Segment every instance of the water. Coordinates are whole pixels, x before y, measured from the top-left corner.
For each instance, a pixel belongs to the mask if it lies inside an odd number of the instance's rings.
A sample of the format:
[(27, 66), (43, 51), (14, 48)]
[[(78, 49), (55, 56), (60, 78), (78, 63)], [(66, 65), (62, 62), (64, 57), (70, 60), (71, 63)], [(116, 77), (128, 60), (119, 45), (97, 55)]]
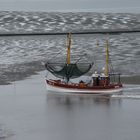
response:
[(139, 108), (140, 104), (140, 100), (139, 85), (125, 85), (123, 91), (120, 95), (106, 96), (84, 95), (78, 95), (66, 94), (60, 95), (52, 93), (48, 93), (45, 86), (44, 79), (45, 72), (41, 72), (39, 75), (36, 75), (24, 80), (16, 82), (10, 85), (0, 86), (0, 125), (6, 140), (17, 140), (19, 139), (36, 140), (40, 139), (45, 140), (45, 139), (52, 140), (62, 140), (69, 139), (86, 140), (84, 139), (93, 140), (93, 139), (98, 140), (102, 139), (109, 140), (122, 140), (126, 139), (127, 140), (132, 139), (137, 140), (140, 136), (139, 131), (140, 125), (139, 123), (140, 119), (139, 117), (140, 113)]
[(139, 109), (140, 103), (140, 93), (139, 95), (134, 92), (128, 95), (125, 91), (123, 95), (121, 95), (110, 97), (98, 97), (94, 96), (65, 95), (47, 94), (43, 84), (40, 82), (33, 82), (39, 79), (33, 79), (33, 81), (27, 80), (23, 82), (16, 83), (16, 88), (11, 85), (4, 87), (0, 87), (1, 92), (0, 95), (0, 113), (1, 111), (0, 120), (1, 131), (0, 135), (1, 139), (14, 140), (23, 139), (32, 140), (43, 139), (56, 140), (75, 139), (87, 139), (91, 140), (93, 139), (97, 140), (102, 139), (109, 140), (113, 139), (115, 140), (119, 139), (121, 140), (125, 139), (128, 140), (131, 138), (136, 140), (140, 137), (139, 130), (140, 126), (139, 123), (140, 119), (139, 117), (140, 113)]
[[(117, 30), (124, 29), (128, 30), (139, 29), (140, 24), (140, 14), (122, 14), (120, 13), (116, 14), (106, 13), (103, 14), (99, 13), (74, 13), (36, 12), (5, 12), (0, 12), (0, 33), (22, 33), (45, 32), (56, 32), (87, 31), (104, 30), (102, 29), (111, 30)], [(7, 84), (13, 81), (17, 80), (21, 80), (39, 71), (44, 70), (43, 62), (45, 62), (53, 58), (53, 61), (64, 61), (66, 54), (66, 36), (19, 36), (21, 37), (15, 36), (17, 37), (0, 37), (0, 84)], [(72, 59), (75, 62), (81, 55), (88, 54), (83, 58), (90, 61), (95, 61), (96, 59), (99, 68), (97, 69), (101, 69), (104, 65), (105, 49), (104, 51), (105, 41), (108, 37), (110, 44), (110, 55), (113, 64), (116, 71), (122, 73), (123, 77), (123, 81), (126, 83), (131, 83), (140, 84), (140, 71), (139, 69), (140, 65), (139, 60), (140, 62), (140, 48), (139, 50), (140, 42), (140, 33), (135, 33), (133, 34), (105, 35), (73, 35), (72, 48), (72, 55), (74, 55)], [(98, 39), (99, 44), (99, 48), (95, 47)], [(61, 53), (58, 55), (56, 54)]]
[[(127, 140), (131, 139), (136, 140), (140, 137), (139, 131), (140, 127), (139, 109), (140, 103), (140, 68), (140, 48), (140, 33), (134, 33), (132, 34), (106, 35), (73, 35), (72, 48), (72, 61), (75, 62), (81, 55), (88, 54), (83, 57), (82, 61), (88, 62), (95, 61), (99, 65), (93, 67), (101, 68), (104, 66), (105, 52), (104, 46), (107, 38), (109, 39), (110, 45), (110, 56), (114, 67), (116, 71), (122, 73), (122, 80), (124, 84), (123, 92), (118, 95), (112, 95), (111, 97), (87, 95), (59, 95), (52, 93), (47, 93), (45, 85), (44, 78), (46, 74), (44, 64), (47, 60), (56, 61), (64, 61), (66, 53), (66, 36), (32, 36), (0, 37), (0, 139), (15, 140), (36, 140), (40, 139), (45, 140), (63, 140), (68, 139), (87, 140), (98, 140), (102, 139), (109, 140)], [(140, 18), (140, 14), (113, 14), (83, 13), (44, 13), (12, 12), (0, 12), (0, 33), (16, 33), (21, 32), (25, 33), (36, 32), (58, 32), (83, 31), (89, 31), (99, 29), (135, 29), (139, 28)], [(99, 42), (99, 47), (96, 47), (97, 39)], [(41, 70), (42, 72), (38, 74)]]
[[(66, 36), (36, 36), (30, 37), (1, 37), (0, 40), (0, 68), (0, 83), (3, 84), (9, 83), (12, 81), (24, 79), (24, 78), (36, 73), (38, 71), (44, 70), (44, 64), (47, 60), (56, 61), (60, 61), (62, 62), (67, 59), (65, 58), (66, 54), (66, 46), (65, 48)], [(140, 68), (139, 70), (140, 64), (140, 59), (139, 55), (140, 49), (139, 50), (140, 42), (140, 34), (123, 34), (121, 35), (115, 35), (109, 36), (110, 48), (110, 56), (115, 70), (123, 75), (123, 79), (126, 83), (130, 83), (140, 84)], [(105, 63), (104, 58), (105, 60), (105, 49), (104, 47), (107, 36), (101, 35), (73, 35), (72, 50), (72, 59), (73, 63), (83, 55), (88, 54), (82, 58), (81, 62), (92, 62), (90, 61), (96, 62), (96, 67), (94, 64), (94, 68), (101, 69), (104, 67)], [(96, 44), (98, 39), (100, 45), (97, 49)]]

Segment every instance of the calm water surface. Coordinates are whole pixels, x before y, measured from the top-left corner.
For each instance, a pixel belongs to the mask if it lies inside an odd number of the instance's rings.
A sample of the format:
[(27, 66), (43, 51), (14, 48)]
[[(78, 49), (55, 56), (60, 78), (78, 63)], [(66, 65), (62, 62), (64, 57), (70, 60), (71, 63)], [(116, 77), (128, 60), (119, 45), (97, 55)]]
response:
[(120, 95), (114, 95), (111, 97), (87, 95), (58, 95), (51, 93), (47, 93), (44, 81), (44, 72), (39, 75), (34, 76), (26, 80), (18, 82), (15, 82), (11, 85), (0, 86), (0, 130), (1, 132), (0, 137), (4, 136), (6, 140), (39, 140), (37, 139), (46, 140), (73, 140), (71, 139), (78, 140), (102, 140), (100, 139), (109, 140), (137, 140), (140, 136), (139, 129), (140, 131), (140, 109), (139, 111), (140, 103), (140, 94), (138, 90), (139, 86), (133, 85), (125, 85), (123, 93)]

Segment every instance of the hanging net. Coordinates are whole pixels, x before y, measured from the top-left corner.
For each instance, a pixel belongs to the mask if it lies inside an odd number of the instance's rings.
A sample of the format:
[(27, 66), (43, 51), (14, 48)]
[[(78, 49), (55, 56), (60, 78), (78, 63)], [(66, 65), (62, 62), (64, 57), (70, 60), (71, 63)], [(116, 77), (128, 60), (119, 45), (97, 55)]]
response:
[(45, 65), (46, 69), (54, 75), (59, 78), (66, 78), (68, 81), (71, 77), (71, 79), (80, 77), (81, 76), (88, 72), (91, 68), (93, 64), (94, 63), (73, 63), (69, 64), (63, 63), (46, 63)]

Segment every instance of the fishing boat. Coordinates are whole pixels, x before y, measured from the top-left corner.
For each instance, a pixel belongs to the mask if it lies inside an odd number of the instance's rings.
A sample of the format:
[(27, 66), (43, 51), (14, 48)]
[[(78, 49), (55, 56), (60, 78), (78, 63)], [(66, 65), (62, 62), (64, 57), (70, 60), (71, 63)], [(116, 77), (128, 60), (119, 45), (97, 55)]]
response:
[(71, 79), (73, 79), (81, 77), (90, 71), (93, 66), (94, 68), (94, 64), (93, 62), (89, 63), (78, 63), (78, 59), (76, 62), (71, 62), (71, 34), (68, 34), (67, 37), (67, 47), (66, 62), (62, 63), (50, 62), (49, 61), (45, 63), (45, 68), (46, 66), (47, 71), (54, 75), (57, 78), (46, 78), (47, 90), (50, 91), (61, 93), (65, 92), (66, 93), (73, 93), (92, 94), (110, 94), (117, 93), (121, 91), (123, 86), (122, 85), (120, 78), (120, 74), (118, 73), (112, 73), (109, 68), (109, 44), (107, 39), (106, 43), (106, 61), (104, 71), (103, 73), (99, 73), (96, 71), (95, 71), (89, 76), (87, 77), (91, 80), (88, 80), (88, 82), (86, 82), (82, 79), (81, 79), (77, 82), (72, 82)]

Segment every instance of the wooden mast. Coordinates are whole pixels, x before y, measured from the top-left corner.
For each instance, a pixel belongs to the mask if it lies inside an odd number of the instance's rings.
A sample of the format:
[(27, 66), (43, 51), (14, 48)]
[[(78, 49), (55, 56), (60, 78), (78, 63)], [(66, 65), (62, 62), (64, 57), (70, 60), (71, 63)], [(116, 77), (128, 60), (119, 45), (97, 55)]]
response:
[(108, 76), (109, 74), (109, 44), (107, 39), (106, 41), (106, 61), (105, 72), (105, 76)]
[(67, 64), (70, 64), (71, 60), (70, 54), (71, 46), (71, 34), (70, 32), (67, 36), (67, 60), (66, 58)]

